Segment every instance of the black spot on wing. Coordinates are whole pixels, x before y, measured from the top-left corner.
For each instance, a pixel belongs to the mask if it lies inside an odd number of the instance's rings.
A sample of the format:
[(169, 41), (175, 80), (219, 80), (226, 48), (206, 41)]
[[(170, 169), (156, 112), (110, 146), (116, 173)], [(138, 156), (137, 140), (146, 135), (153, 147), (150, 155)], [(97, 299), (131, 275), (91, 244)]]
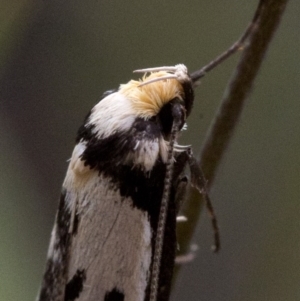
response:
[(66, 205), (66, 192), (64, 189), (61, 194), (55, 225), (54, 242), (52, 253), (47, 260), (46, 267), (39, 296), (37, 300), (43, 301), (54, 300), (59, 300), (63, 298), (65, 284), (66, 282), (67, 265), (69, 253), (70, 243), (70, 235), (68, 231), (70, 224), (71, 215), (70, 211)]
[(65, 296), (64, 301), (73, 301), (80, 296), (80, 294), (82, 291), (84, 283), (86, 279), (86, 275), (85, 270), (77, 270), (75, 274), (69, 282), (67, 283), (65, 291)]
[(105, 296), (104, 301), (124, 301), (125, 296), (124, 295), (124, 294), (119, 291), (119, 290), (115, 288), (111, 291), (106, 293)]
[[(152, 228), (155, 229), (158, 221), (158, 217), (161, 203), (166, 167), (160, 160), (155, 165), (151, 172), (146, 176), (143, 171), (137, 169), (133, 169), (129, 166), (124, 166), (121, 168), (115, 170), (116, 174), (111, 174), (112, 180), (118, 179), (117, 185), (120, 191), (121, 196), (130, 197), (133, 201), (134, 206), (141, 210), (146, 211), (149, 215)], [(171, 202), (175, 200), (176, 189), (178, 185), (178, 179), (184, 170), (187, 160), (187, 155), (183, 152), (176, 156), (176, 161), (174, 165), (171, 193)]]

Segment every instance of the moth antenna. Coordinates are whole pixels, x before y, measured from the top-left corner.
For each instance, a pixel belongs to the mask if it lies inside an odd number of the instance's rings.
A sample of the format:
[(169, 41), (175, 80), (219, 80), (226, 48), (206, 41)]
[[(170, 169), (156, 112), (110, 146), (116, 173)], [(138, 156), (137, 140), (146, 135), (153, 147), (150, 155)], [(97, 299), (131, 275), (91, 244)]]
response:
[(162, 250), (164, 241), (164, 235), (169, 203), (170, 191), (172, 183), (173, 172), (174, 162), (173, 158), (174, 152), (174, 146), (176, 139), (177, 134), (179, 131), (182, 114), (174, 111), (179, 108), (176, 103), (172, 109), (173, 121), (170, 140), (169, 145), (168, 154), (166, 166), (166, 172), (164, 181), (164, 185), (160, 209), (157, 229), (155, 241), (154, 254), (151, 274), (150, 293), (149, 301), (157, 301), (158, 286), (162, 254)]
[[(190, 76), (189, 76), (187, 67), (183, 64), (178, 64), (174, 66), (166, 66), (162, 67), (148, 68), (135, 70), (132, 72), (136, 73), (140, 73), (155, 72), (164, 71), (173, 74), (172, 77), (170, 74), (170, 78), (173, 78), (178, 80), (179, 82), (183, 83), (187, 81), (190, 81)], [(168, 78), (169, 74), (167, 76), (156, 79), (153, 81), (151, 80), (147, 82), (145, 82), (145, 84), (152, 82), (163, 79), (168, 79), (169, 77)], [(140, 86), (144, 85), (144, 83), (142, 83), (141, 82)]]
[(143, 86), (154, 82), (170, 79), (177, 79), (177, 76), (173, 74), (169, 74), (171, 75), (168, 75), (152, 79), (141, 83), (138, 87), (142, 87)]
[(133, 73), (139, 73), (156, 72), (162, 71), (171, 72), (175, 72), (176, 70), (176, 66), (164, 66), (162, 67), (146, 68), (142, 69), (138, 69), (133, 71)]

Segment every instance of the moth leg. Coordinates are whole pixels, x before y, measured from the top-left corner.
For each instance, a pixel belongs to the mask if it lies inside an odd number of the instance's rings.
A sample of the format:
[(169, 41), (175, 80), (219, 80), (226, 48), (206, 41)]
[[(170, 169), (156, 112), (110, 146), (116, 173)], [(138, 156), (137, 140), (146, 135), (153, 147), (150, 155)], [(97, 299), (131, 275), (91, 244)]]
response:
[(185, 175), (178, 179), (178, 180), (175, 191), (176, 191), (175, 196), (175, 202), (177, 211), (176, 214), (177, 216), (183, 204), (186, 198), (187, 193), (187, 189), (189, 181), (188, 177)]
[(219, 229), (217, 220), (211, 200), (208, 193), (207, 184), (207, 180), (206, 180), (203, 172), (199, 163), (195, 157), (194, 157), (191, 149), (190, 148), (187, 152), (188, 158), (188, 163), (190, 168), (191, 176), (191, 185), (196, 188), (201, 195), (202, 195), (205, 202), (206, 207), (210, 216), (213, 229), (214, 233), (214, 244), (212, 248), (214, 252), (218, 252), (220, 248), (220, 242)]
[(180, 152), (178, 156), (177, 155), (175, 159), (176, 161), (174, 165), (173, 174), (173, 182), (175, 193), (176, 214), (177, 216), (179, 212), (182, 207), (183, 204), (185, 199), (186, 199), (187, 189), (189, 182), (188, 176), (184, 174), (184, 170), (187, 164), (188, 160), (188, 154), (185, 150), (184, 152)]
[[(188, 192), (189, 178), (185, 175), (178, 179), (177, 185), (176, 189), (175, 200), (177, 211), (177, 217), (176, 219), (177, 227), (181, 227), (181, 225), (177, 225), (188, 221), (187, 217), (183, 215), (180, 215), (180, 210), (183, 206), (184, 201), (186, 200), (187, 192)], [(175, 258), (175, 263), (178, 264), (183, 264), (188, 263), (194, 260), (196, 251), (197, 251), (197, 247), (196, 245), (192, 245), (187, 253), (183, 254), (177, 254)], [(178, 242), (177, 245), (177, 250), (180, 251), (180, 246)]]

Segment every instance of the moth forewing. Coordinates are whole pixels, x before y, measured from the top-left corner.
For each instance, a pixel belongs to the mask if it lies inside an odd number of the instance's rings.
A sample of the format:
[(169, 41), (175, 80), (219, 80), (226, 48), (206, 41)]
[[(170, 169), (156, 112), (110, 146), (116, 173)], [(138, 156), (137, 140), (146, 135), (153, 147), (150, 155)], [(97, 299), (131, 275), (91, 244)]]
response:
[(175, 200), (178, 187), (185, 187), (180, 182), (180, 176), (187, 161), (181, 153), (186, 150), (177, 144), (177, 134), (170, 140), (175, 117), (173, 107), (177, 105), (179, 120), (178, 131), (184, 126), (186, 117), (190, 112), (193, 101), (193, 92), (192, 83), (184, 65), (177, 65), (173, 67), (164, 67), (156, 69), (139, 81), (132, 81), (120, 86), (118, 90), (107, 93), (91, 111), (78, 132), (75, 146), (64, 183), (62, 196), (52, 236), (44, 279), (38, 300), (117, 301), (115, 300), (138, 301), (150, 300), (150, 286), (159, 215), (166, 175), (166, 168), (171, 145), (175, 144), (172, 159), (172, 169), (168, 197), (168, 207), (165, 224), (156, 298), (161, 301), (168, 300), (176, 250), (176, 216), (178, 212), (178, 204)]

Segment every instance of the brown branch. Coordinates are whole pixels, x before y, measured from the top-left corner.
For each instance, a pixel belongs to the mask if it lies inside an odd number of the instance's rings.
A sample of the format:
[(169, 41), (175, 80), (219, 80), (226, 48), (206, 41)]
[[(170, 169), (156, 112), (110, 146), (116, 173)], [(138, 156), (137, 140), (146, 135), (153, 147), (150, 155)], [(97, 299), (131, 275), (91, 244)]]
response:
[[(201, 152), (200, 159), (201, 164), (208, 183), (208, 189), (212, 185), (218, 167), (237, 125), (243, 109), (246, 100), (251, 90), (252, 86), (270, 42), (279, 24), (288, 0), (261, 0), (254, 16), (253, 20), (242, 36), (243, 42), (247, 44), (242, 54), (237, 67), (224, 95), (219, 109), (208, 133)], [(191, 197), (186, 205), (184, 214), (188, 217), (188, 221), (183, 227), (179, 227), (178, 238), (181, 253), (187, 253), (189, 248), (190, 241), (200, 215), (201, 207), (198, 197), (193, 191)], [(247, 40), (244, 39), (245, 33), (247, 33)], [(180, 267), (179, 265), (176, 271), (176, 276)], [(196, 78), (196, 73), (192, 73)], [(251, 32), (247, 32), (251, 28)]]
[(200, 79), (206, 75), (206, 74), (224, 61), (239, 50), (243, 49), (244, 45), (247, 40), (249, 36), (254, 30), (257, 24), (261, 7), (263, 1), (260, 1), (254, 16), (250, 24), (249, 24), (239, 40), (238, 40), (228, 49), (212, 61), (200, 69), (195, 71), (190, 75), (193, 82), (195, 83)]
[(211, 186), (215, 177), (215, 174), (225, 151), (229, 143), (242, 111), (244, 105), (252, 86), (270, 42), (278, 26), (288, 0), (262, 0), (259, 5), (260, 11), (257, 26), (249, 38), (249, 43), (242, 55), (239, 63), (221, 102), (222, 103), (205, 141), (201, 154), (201, 162), (204, 173), (208, 181), (208, 186)]

